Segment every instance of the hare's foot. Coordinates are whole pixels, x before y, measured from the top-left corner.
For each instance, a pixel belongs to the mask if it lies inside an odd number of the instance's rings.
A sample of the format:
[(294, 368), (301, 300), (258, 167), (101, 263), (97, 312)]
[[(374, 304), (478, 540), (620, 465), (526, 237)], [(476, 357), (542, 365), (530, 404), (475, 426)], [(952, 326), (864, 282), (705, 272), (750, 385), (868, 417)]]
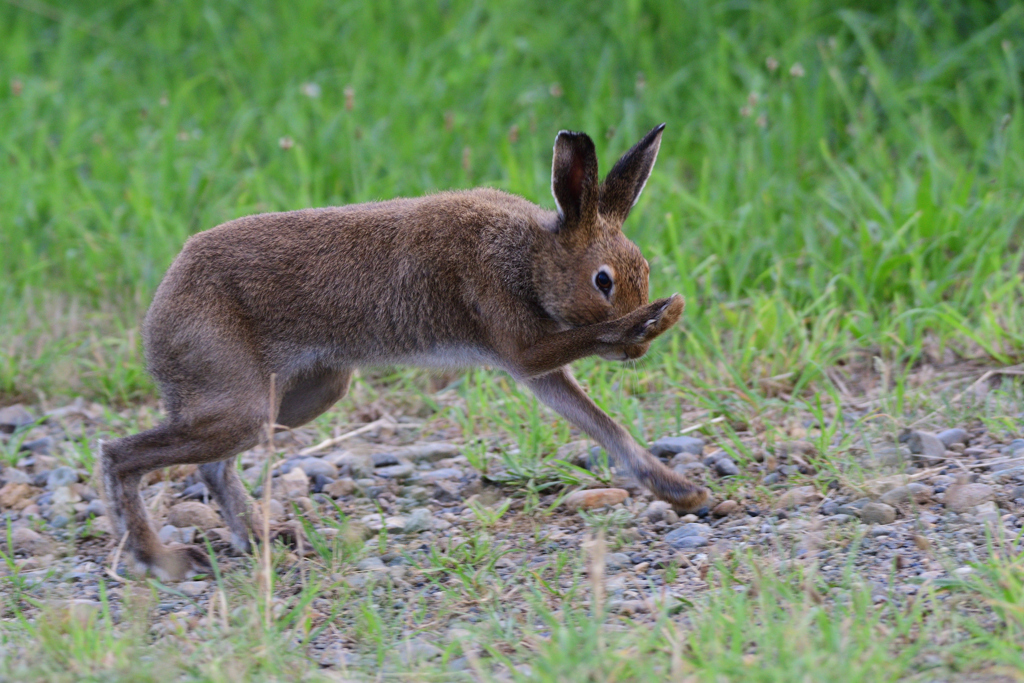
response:
[(193, 545), (171, 544), (167, 546), (162, 546), (144, 554), (136, 553), (134, 557), (136, 569), (143, 573), (148, 573), (163, 581), (180, 581), (199, 573), (208, 573), (211, 568), (210, 560), (204, 551)]

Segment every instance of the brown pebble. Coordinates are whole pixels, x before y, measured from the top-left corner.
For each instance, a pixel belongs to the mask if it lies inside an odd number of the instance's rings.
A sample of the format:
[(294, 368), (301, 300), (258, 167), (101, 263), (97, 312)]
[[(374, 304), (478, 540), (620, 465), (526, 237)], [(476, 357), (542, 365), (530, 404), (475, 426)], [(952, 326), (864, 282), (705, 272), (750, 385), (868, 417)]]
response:
[(585, 509), (592, 509), (624, 502), (628, 498), (628, 493), (625, 489), (614, 488), (594, 489), (579, 491), (567, 495), (562, 504), (570, 510)]
[(5, 484), (0, 490), (0, 508), (19, 510), (31, 505), (33, 494), (38, 492), (38, 490), (25, 483), (12, 483)]
[(167, 523), (180, 528), (193, 526), (205, 531), (221, 526), (221, 520), (215, 511), (205, 504), (194, 501), (180, 503), (171, 508), (167, 517)]
[(711, 513), (718, 517), (723, 517), (727, 516), (736, 510), (740, 506), (735, 500), (725, 500), (714, 507)]

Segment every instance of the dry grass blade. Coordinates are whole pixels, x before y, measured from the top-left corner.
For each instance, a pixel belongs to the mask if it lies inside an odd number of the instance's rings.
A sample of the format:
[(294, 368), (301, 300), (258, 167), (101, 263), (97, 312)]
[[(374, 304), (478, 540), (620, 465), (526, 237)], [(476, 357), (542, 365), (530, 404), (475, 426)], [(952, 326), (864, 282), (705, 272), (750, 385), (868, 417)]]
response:
[(331, 438), (299, 451), (299, 456), (306, 456), (324, 450), (344, 441), (383, 426), (396, 425), (396, 421), (390, 415), (386, 415), (376, 420), (356, 429), (336, 437)]

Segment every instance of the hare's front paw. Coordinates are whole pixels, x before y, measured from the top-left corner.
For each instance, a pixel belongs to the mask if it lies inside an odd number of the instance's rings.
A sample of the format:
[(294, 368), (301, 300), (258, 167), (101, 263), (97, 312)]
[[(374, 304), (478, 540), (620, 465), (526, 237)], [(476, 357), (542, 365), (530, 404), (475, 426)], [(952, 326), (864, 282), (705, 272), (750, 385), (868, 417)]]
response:
[(656, 301), (641, 308), (626, 316), (627, 325), (619, 344), (626, 346), (648, 343), (667, 330), (679, 320), (685, 305), (685, 301), (681, 295), (675, 293), (672, 297)]

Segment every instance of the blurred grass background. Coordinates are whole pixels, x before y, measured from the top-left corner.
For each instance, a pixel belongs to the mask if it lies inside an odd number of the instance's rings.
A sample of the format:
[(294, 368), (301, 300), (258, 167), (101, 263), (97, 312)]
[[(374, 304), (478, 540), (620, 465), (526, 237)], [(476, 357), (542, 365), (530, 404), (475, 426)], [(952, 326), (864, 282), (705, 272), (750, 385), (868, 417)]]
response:
[(550, 144), (559, 128), (585, 129), (596, 139), (604, 170), (651, 125), (668, 122), (658, 166), (626, 228), (652, 262), (652, 295), (681, 291), (689, 299), (684, 326), (643, 367), (675, 380), (683, 368), (708, 386), (735, 385), (758, 391), (758, 380), (785, 375), (786, 390), (801, 390), (831, 364), (860, 349), (900, 364), (965, 357), (1012, 363), (1024, 353), (1020, 243), (1024, 210), (1024, 123), (1021, 116), (1024, 49), (1024, 5), (1006, 0), (863, 2), (511, 2), (205, 2), (200, 0), (124, 2), (5, 0), (0, 7), (0, 391), (8, 399), (80, 393), (116, 403), (148, 398), (154, 391), (141, 365), (137, 327), (149, 297), (187, 235), (252, 212), (355, 202), (487, 184), (549, 205)]

